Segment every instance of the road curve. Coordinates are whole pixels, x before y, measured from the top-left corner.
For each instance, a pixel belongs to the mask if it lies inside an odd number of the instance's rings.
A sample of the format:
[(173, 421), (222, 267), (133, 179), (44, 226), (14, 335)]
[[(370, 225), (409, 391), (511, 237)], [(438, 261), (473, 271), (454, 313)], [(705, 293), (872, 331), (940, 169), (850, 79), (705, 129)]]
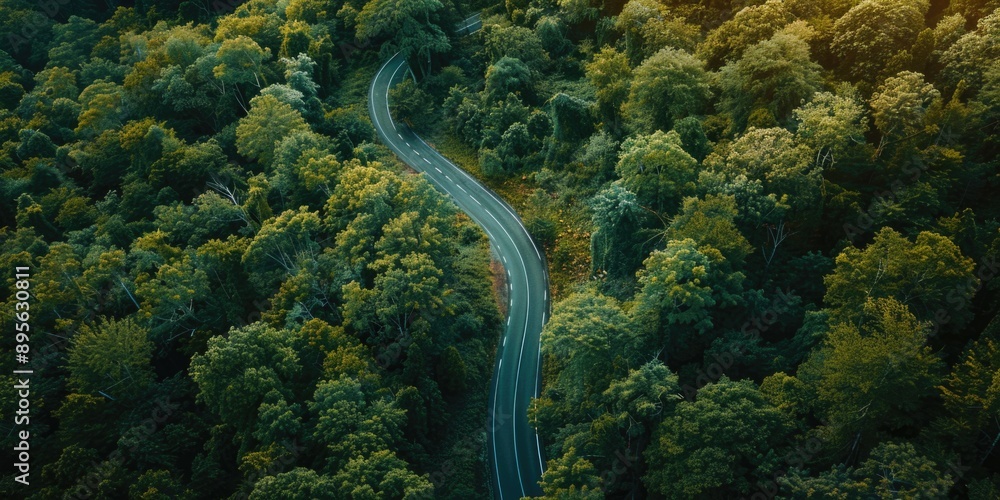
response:
[[(388, 104), (388, 89), (403, 79), (408, 72), (406, 59), (398, 52), (380, 68), (370, 86), (368, 104), (370, 116), (380, 139), (406, 164), (425, 175), (437, 189), (452, 197), (455, 204), (484, 229), (489, 237), (493, 253), (502, 261), (507, 273), (510, 299), (504, 334), (498, 352), (490, 390), (487, 450), (493, 477), (491, 487), (494, 498), (505, 500), (541, 495), (540, 481), (544, 462), (540, 440), (527, 419), (527, 410), (532, 397), (538, 397), (540, 385), (540, 335), (549, 307), (549, 291), (547, 269), (543, 256), (514, 210), (498, 196), (432, 148), (404, 124), (393, 121)], [(465, 23), (466, 32), (471, 27), (478, 28), (473, 24)]]

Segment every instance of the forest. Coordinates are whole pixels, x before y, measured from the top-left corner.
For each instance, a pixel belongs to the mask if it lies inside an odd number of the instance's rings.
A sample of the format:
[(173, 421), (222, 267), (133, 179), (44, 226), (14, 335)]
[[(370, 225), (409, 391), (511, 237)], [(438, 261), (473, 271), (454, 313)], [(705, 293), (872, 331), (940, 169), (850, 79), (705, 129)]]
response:
[[(102, 2), (3, 2), (0, 8), (5, 44), (0, 55), (1, 226), (4, 332), (14, 332), (15, 267), (31, 268), (31, 481), (25, 486), (5, 472), (0, 489), (4, 498), (278, 498), (471, 498), (483, 483), (481, 423), (501, 317), (494, 295), (487, 236), (421, 177), (407, 173), (375, 138), (364, 104), (366, 86), (381, 59), (376, 42), (363, 50), (355, 32), (376, 24), (383, 7), (311, 1), (234, 3), (152, 2), (110, 6)], [(13, 333), (3, 336), (3, 457), (12, 456), (16, 375)], [(460, 15), (452, 5), (440, 17)]]
[[(402, 51), (413, 73), (390, 92), (391, 113), (511, 203), (546, 254), (554, 304), (541, 336), (543, 383), (527, 414), (544, 447), (543, 498), (974, 498), (1000, 498), (1000, 203), (1000, 2), (993, 0), (523, 0), (456, 2), (452, 0), (210, 0), (116, 2), (0, 0), (0, 207), (3, 448), (15, 448), (17, 267), (31, 268), (31, 486), (4, 475), (0, 491), (5, 498), (489, 498), (485, 427), (489, 381), (504, 319), (503, 278), (484, 232), (379, 141), (366, 109), (368, 84), (386, 57)], [(465, 37), (451, 27), (480, 11), (483, 28)]]

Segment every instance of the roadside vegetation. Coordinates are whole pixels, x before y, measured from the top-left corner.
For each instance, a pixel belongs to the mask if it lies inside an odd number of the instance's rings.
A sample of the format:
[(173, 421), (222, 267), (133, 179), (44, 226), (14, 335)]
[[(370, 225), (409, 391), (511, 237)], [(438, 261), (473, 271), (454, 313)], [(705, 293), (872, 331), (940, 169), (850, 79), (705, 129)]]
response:
[(399, 92), (399, 112), (446, 151), (514, 204), (548, 255), (556, 303), (542, 337), (546, 382), (529, 415), (545, 442), (548, 462), (542, 486), (548, 498), (730, 498), (759, 496), (789, 498), (996, 497), (1000, 489), (1000, 412), (995, 389), (1000, 377), (996, 277), (1000, 235), (997, 221), (1000, 14), (995, 3), (906, 0), (701, 2), (641, 0), (623, 2), (511, 0), (485, 11), (482, 31), (454, 45), (437, 73)]

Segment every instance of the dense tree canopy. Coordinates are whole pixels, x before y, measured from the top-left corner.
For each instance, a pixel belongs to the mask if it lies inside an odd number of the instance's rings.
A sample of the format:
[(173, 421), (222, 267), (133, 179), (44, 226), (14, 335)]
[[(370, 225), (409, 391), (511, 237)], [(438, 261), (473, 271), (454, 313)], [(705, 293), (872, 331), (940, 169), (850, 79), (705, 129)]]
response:
[[(501, 321), (490, 273), (486, 236), (423, 179), (403, 171), (388, 151), (373, 144), (374, 130), (363, 109), (365, 84), (380, 45), (409, 51), (426, 76), (451, 44), (443, 29), (459, 17), (450, 4), (419, 2), (400, 8), (339, 2), (254, 0), (249, 2), (129, 2), (121, 8), (87, 2), (34, 7), (17, 1), (0, 6), (5, 32), (22, 33), (24, 39), (4, 38), (0, 53), (0, 143), (2, 149), (0, 236), (4, 263), (31, 268), (32, 476), (27, 490), (9, 477), (0, 487), (4, 497), (201, 498), (426, 498), (432, 496), (463, 498), (482, 487), (483, 456), (467, 453), (460, 428), (470, 434), (481, 424), (492, 357)], [(449, 459), (449, 480), (432, 483), (429, 477)], [(544, 125), (524, 117), (533, 134), (548, 134)], [(335, 50), (344, 42), (360, 51), (353, 57)], [(17, 297), (5, 291), (0, 297), (12, 312)], [(14, 316), (3, 315), (3, 324), (14, 332)], [(376, 43), (357, 49), (364, 36)], [(13, 352), (13, 335), (3, 344)]]
[[(991, 194), (997, 186), (997, 15), (995, 2), (930, 3), (920, 0), (705, 2), (635, 0), (614, 2), (511, 0), (500, 15), (485, 18), (484, 38), (457, 45), (451, 64), (467, 76), (445, 92), (425, 86), (442, 106), (445, 127), (424, 124), (425, 133), (456, 137), (489, 184), (511, 198), (546, 248), (557, 299), (542, 344), (545, 368), (542, 394), (530, 411), (546, 447), (549, 468), (542, 483), (546, 498), (604, 497), (891, 497), (913, 495), (985, 498), (997, 490), (997, 435), (992, 389), (997, 295), (994, 263), (1000, 225)], [(736, 384), (750, 406), (740, 415), (707, 409)], [(553, 128), (537, 136), (528, 122), (533, 113), (547, 113)], [(519, 59), (501, 65), (502, 47)], [(556, 18), (571, 28), (559, 39)], [(614, 457), (625, 454), (630, 465), (620, 468)], [(650, 404), (630, 406), (638, 393)], [(762, 416), (743, 428), (749, 414)]]
[[(0, 2), (0, 256), (8, 269), (31, 268), (32, 485), (0, 481), (3, 497), (340, 498), (477, 498), (489, 489), (483, 428), (507, 287), (484, 234), (432, 187), (381, 146), (366, 110), (368, 82), (388, 56), (402, 51), (412, 69), (388, 95), (396, 127), (409, 127), (504, 198), (522, 219), (550, 267), (552, 307), (541, 337), (542, 383), (528, 410), (547, 467), (539, 485), (545, 498), (996, 498), (1000, 491), (999, 288), (1000, 214), (993, 195), (1000, 187), (1000, 4), (995, 0), (789, 0), (785, 1), (597, 0), (293, 0), (36, 3), (14, 0)], [(9, 274), (0, 290), (2, 327), (15, 333), (15, 282)], [(453, 27), (478, 11), (483, 29), (459, 34)], [(7, 377), (4, 417), (16, 406), (15, 381)]]

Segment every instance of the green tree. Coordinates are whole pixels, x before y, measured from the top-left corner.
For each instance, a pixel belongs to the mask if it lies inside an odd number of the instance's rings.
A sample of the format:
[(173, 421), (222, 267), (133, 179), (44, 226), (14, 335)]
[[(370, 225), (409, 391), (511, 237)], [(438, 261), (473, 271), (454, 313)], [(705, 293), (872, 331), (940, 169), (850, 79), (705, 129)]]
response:
[(644, 337), (643, 348), (655, 352), (669, 346), (671, 356), (683, 359), (703, 344), (707, 344), (706, 339), (699, 339), (715, 327), (714, 311), (739, 303), (743, 277), (741, 272), (725, 273), (725, 263), (715, 249), (706, 248), (717, 260), (700, 251), (696, 242), (690, 239), (668, 241), (665, 250), (655, 250), (644, 263), (644, 267), (638, 274), (640, 289), (636, 296), (632, 315)]
[(80, 93), (77, 83), (76, 73), (62, 67), (50, 67), (38, 72), (34, 77), (35, 85), (34, 89), (22, 98), (17, 107), (17, 113), (27, 121), (27, 126), (20, 128), (40, 130), (55, 139), (66, 142), (73, 137), (73, 131), (76, 127), (76, 121), (80, 113), (80, 106), (76, 101)]
[(219, 64), (213, 68), (213, 75), (226, 85), (252, 85), (258, 89), (262, 88), (267, 85), (263, 72), (263, 63), (271, 58), (271, 52), (269, 48), (261, 48), (256, 41), (247, 36), (241, 34), (232, 38), (224, 38), (216, 55)]
[(944, 425), (949, 435), (957, 439), (957, 448), (967, 451), (976, 450), (975, 444), (984, 435), (988, 443), (981, 455), (972, 458), (982, 464), (995, 450), (1000, 440), (1000, 344), (985, 335), (969, 347), (958, 362), (953, 366), (950, 374), (939, 388), (947, 414)]
[(594, 19), (599, 15), (600, 9), (594, 6), (592, 0), (557, 0), (558, 5), (561, 13), (566, 20), (571, 23), (579, 23)]
[(209, 281), (206, 273), (199, 267), (192, 257), (192, 253), (186, 253), (180, 258), (172, 258), (157, 267), (154, 275), (140, 281), (136, 289), (136, 294), (141, 300), (140, 315), (157, 325), (151, 330), (159, 341), (168, 332), (173, 332), (179, 329), (193, 330), (205, 320), (200, 310), (202, 305), (210, 294)]
[(371, 455), (386, 449), (393, 449), (402, 438), (402, 428), (406, 420), (405, 412), (388, 399), (367, 396), (360, 381), (342, 374), (339, 378), (320, 382), (309, 405), (310, 412), (315, 416), (315, 428), (312, 434), (316, 442), (324, 444), (327, 450), (326, 470), (333, 472), (340, 470), (354, 457)]
[(358, 456), (353, 458), (339, 471), (332, 478), (337, 487), (338, 498), (353, 500), (360, 500), (374, 498), (398, 498), (406, 500), (413, 500), (431, 495), (435, 488), (425, 476), (419, 476), (408, 469), (406, 462), (396, 456), (394, 452), (387, 450), (381, 450), (366, 456)]
[(87, 137), (94, 137), (104, 130), (121, 126), (123, 114), (122, 99), (122, 89), (118, 84), (99, 81), (90, 85), (83, 90), (79, 97), (81, 109), (76, 130), (78, 134), (82, 133)]
[(443, 53), (450, 49), (450, 43), (444, 31), (438, 24), (438, 12), (445, 6), (438, 0), (374, 0), (366, 3), (357, 16), (356, 32), (359, 39), (371, 38), (387, 40), (381, 47), (382, 55), (389, 55), (400, 50), (408, 60), (416, 62), (419, 74), (425, 78), (430, 76), (432, 55)]
[(605, 497), (600, 488), (601, 481), (594, 466), (585, 458), (578, 456), (574, 448), (570, 448), (568, 452), (562, 456), (548, 461), (546, 469), (540, 482), (545, 500), (575, 499), (599, 500)]
[[(258, 322), (245, 327), (232, 329), (227, 336), (216, 336), (209, 339), (205, 352), (191, 357), (190, 377), (198, 386), (197, 400), (244, 436), (249, 435), (256, 426), (260, 408), (265, 400), (279, 396), (286, 401), (295, 399), (292, 390), (302, 370), (298, 355), (293, 346), (294, 338), (293, 333), (287, 330), (278, 330)], [(273, 391), (278, 394), (269, 395)]]
[[(376, 267), (378, 274), (374, 279), (372, 288), (366, 288), (354, 280), (343, 287), (344, 303), (343, 308), (344, 322), (358, 332), (365, 333), (370, 336), (369, 340), (374, 343), (393, 338), (407, 338), (416, 327), (427, 328), (427, 318), (445, 305), (442, 299), (448, 292), (443, 282), (443, 272), (426, 253), (411, 253), (400, 258), (398, 263), (391, 261)], [(415, 320), (422, 319), (419, 325), (414, 325)]]
[(49, 65), (65, 67), (72, 69), (78, 69), (87, 59), (97, 40), (98, 24), (92, 20), (80, 17), (76, 15), (70, 15), (66, 23), (53, 25), (52, 30), (53, 38), (51, 42), (51, 47), (48, 52)]
[(248, 186), (245, 199), (241, 204), (231, 191), (227, 190), (224, 193), (234, 204), (239, 206), (242, 216), (246, 218), (248, 224), (257, 229), (262, 227), (264, 223), (273, 217), (273, 211), (267, 199), (271, 189), (270, 184), (262, 173), (247, 179)]
[(133, 497), (165, 500), (169, 498), (176, 498), (186, 492), (183, 484), (179, 478), (167, 470), (159, 469), (160, 470), (149, 469), (136, 479), (136, 483), (129, 487), (129, 495)]
[(567, 26), (559, 16), (545, 16), (536, 23), (534, 31), (538, 37), (542, 46), (551, 58), (557, 58), (565, 55), (573, 49), (573, 44), (567, 38)]
[(642, 255), (647, 254), (643, 250), (645, 245), (640, 230), (647, 215), (638, 202), (636, 196), (619, 182), (614, 182), (594, 196), (589, 203), (592, 209), (592, 222), (595, 228), (591, 236), (591, 253), (592, 271), (596, 273), (601, 270), (608, 272), (612, 277), (624, 277), (632, 275), (641, 263)]
[(272, 96), (280, 102), (288, 105), (300, 113), (304, 113), (306, 105), (303, 99), (304, 95), (299, 91), (286, 84), (272, 84), (261, 90), (260, 96)]
[(875, 236), (873, 242), (864, 249), (847, 247), (837, 256), (835, 271), (824, 279), (827, 290), (824, 301), (829, 307), (831, 315), (836, 321), (856, 323), (869, 299), (891, 298), (908, 307), (919, 321), (935, 321), (936, 327), (949, 331), (959, 331), (971, 318), (972, 311), (967, 307), (957, 308), (951, 305), (957, 302), (969, 304), (979, 282), (973, 275), (974, 265), (971, 259), (963, 256), (959, 248), (947, 238), (931, 232), (920, 232), (913, 242), (891, 228), (882, 228)]
[(482, 31), (483, 42), (485, 55), (489, 58), (490, 64), (495, 64), (504, 58), (508, 57), (522, 61), (529, 69), (537, 71), (542, 70), (548, 62), (549, 58), (542, 44), (541, 38), (533, 31), (527, 28), (519, 26), (505, 26), (494, 24), (485, 25)]
[(965, 34), (946, 49), (941, 56), (941, 62), (944, 66), (941, 75), (944, 81), (951, 87), (957, 86), (960, 81), (964, 80), (971, 90), (982, 88), (987, 73), (991, 65), (991, 61), (996, 61), (1000, 56), (1000, 13), (994, 12), (978, 21), (976, 30)]
[(586, 75), (591, 84), (595, 87), (595, 94), (600, 112), (604, 120), (604, 125), (612, 130), (617, 130), (620, 126), (621, 107), (628, 97), (632, 71), (626, 55), (609, 46), (604, 46), (599, 52), (594, 55), (593, 60), (586, 65)]
[(282, 40), (279, 53), (284, 58), (293, 57), (306, 54), (313, 40), (310, 25), (302, 21), (292, 20), (281, 25)]
[(672, 128), (674, 121), (701, 112), (711, 95), (708, 76), (701, 61), (685, 51), (668, 47), (659, 51), (644, 61), (634, 72), (627, 102), (623, 106), (623, 113), (630, 118), (631, 126), (637, 130), (648, 133), (658, 130), (668, 130)]
[(338, 497), (334, 493), (336, 487), (330, 476), (320, 475), (313, 470), (302, 467), (297, 467), (290, 471), (271, 476), (265, 476), (254, 484), (254, 488), (248, 497), (252, 500), (263, 500), (277, 497), (281, 497), (296, 500), (332, 500)]
[(684, 150), (679, 135), (672, 131), (667, 133), (657, 131), (649, 135), (639, 135), (627, 138), (622, 144), (620, 157), (616, 169), (624, 187), (635, 193), (640, 204), (662, 213), (673, 213), (678, 207), (684, 197), (694, 193), (697, 162)]
[(819, 89), (821, 83), (820, 66), (810, 60), (808, 43), (794, 34), (782, 31), (770, 39), (749, 47), (739, 59), (726, 65), (720, 72), (720, 81), (722, 89), (720, 108), (732, 116), (732, 128), (741, 132), (754, 110), (765, 110), (780, 123), (788, 122), (793, 109)]
[(830, 448), (855, 451), (862, 442), (875, 438), (871, 433), (879, 429), (897, 429), (925, 420), (918, 411), (927, 399), (934, 395), (934, 387), (940, 380), (941, 360), (926, 343), (929, 330), (928, 325), (919, 321), (904, 305), (892, 298), (870, 299), (861, 306), (863, 316), (854, 322), (836, 322), (831, 327), (825, 342), (800, 368), (799, 376), (816, 394), (819, 410), (827, 420), (831, 439)]
[(765, 129), (751, 128), (732, 143), (722, 163), (717, 163), (717, 158), (706, 159), (705, 163), (717, 171), (722, 172), (727, 180), (734, 180), (743, 175), (750, 181), (760, 181), (764, 194), (773, 194), (778, 202), (789, 206), (796, 220), (809, 220), (809, 216), (815, 216), (822, 210), (822, 170), (815, 165), (811, 152), (807, 147), (796, 143), (794, 134), (782, 128), (769, 128)]
[(674, 414), (665, 418), (656, 431), (653, 442), (644, 454), (650, 466), (642, 480), (649, 489), (668, 498), (687, 498), (700, 495), (748, 495), (755, 489), (754, 479), (770, 478), (770, 474), (779, 466), (776, 448), (783, 443), (791, 428), (786, 415), (767, 401), (751, 381), (731, 381), (725, 376), (718, 381), (701, 389), (695, 401), (683, 401), (677, 404)]
[(941, 465), (917, 452), (912, 443), (898, 443), (886, 442), (881, 444), (872, 451), (869, 459), (864, 462), (858, 471), (873, 487), (874, 493), (881, 498), (891, 498), (920, 496), (935, 497), (943, 497), (947, 495), (955, 482), (949, 473), (941, 473)]
[(879, 151), (889, 142), (899, 141), (924, 131), (926, 114), (929, 107), (940, 99), (940, 94), (931, 84), (924, 82), (923, 74), (905, 71), (893, 77), (886, 79), (871, 99), (872, 115), (876, 126), (882, 135)]
[(42, 132), (31, 129), (21, 129), (18, 133), (19, 142), (14, 152), (20, 160), (27, 160), (31, 158), (50, 158), (54, 156), (56, 152), (56, 147), (52, 140), (49, 136)]
[(219, 111), (219, 101), (228, 104), (232, 103), (231, 99), (235, 98), (235, 94), (231, 95), (225, 92), (226, 86), (216, 84), (210, 68), (202, 68), (211, 64), (214, 57), (204, 57), (199, 60), (202, 64), (194, 64), (186, 70), (177, 65), (170, 66), (162, 70), (158, 78), (153, 82), (151, 89), (160, 96), (162, 103), (177, 113), (206, 113), (214, 110)]
[(820, 474), (816, 477), (806, 477), (800, 472), (778, 479), (779, 484), (788, 490), (792, 497), (843, 498), (869, 498), (890, 499), (904, 497), (946, 498), (954, 482), (950, 474), (941, 473), (943, 466), (920, 454), (911, 443), (882, 442), (871, 452), (871, 456), (856, 469), (847, 469), (841, 465)]
[(269, 182), (281, 194), (287, 207), (305, 205), (320, 208), (331, 195), (340, 173), (344, 166), (331, 151), (335, 147), (327, 137), (308, 131), (294, 132), (283, 139), (275, 149), (275, 158), (272, 166), (274, 173)]
[(14, 72), (8, 71), (4, 71), (0, 73), (0, 106), (6, 109), (12, 109), (16, 108), (18, 103), (24, 95), (25, 90), (20, 80)]
[(635, 369), (631, 369), (626, 377), (616, 380), (604, 391), (603, 396), (609, 403), (612, 414), (622, 427), (627, 429), (630, 438), (647, 436), (651, 433), (655, 425), (667, 416), (673, 414), (676, 404), (682, 397), (677, 375), (673, 373), (658, 359), (654, 359)]
[(151, 363), (154, 346), (148, 337), (148, 331), (138, 325), (131, 319), (117, 321), (113, 319), (103, 319), (93, 326), (83, 325), (73, 340), (68, 357), (68, 367), (70, 374), (67, 384), (76, 392), (91, 395), (107, 395), (117, 400), (141, 396), (156, 379)]
[(306, 100), (316, 97), (319, 89), (319, 85), (315, 81), (313, 76), (317, 66), (317, 62), (304, 53), (298, 53), (297, 55), (284, 58), (280, 60), (285, 66), (285, 72), (284, 74), (287, 84), (297, 91), (301, 92)]
[(437, 376), (439, 383), (444, 390), (452, 394), (460, 394), (466, 389), (469, 370), (465, 361), (460, 352), (453, 345), (445, 348), (440, 357), (437, 367)]
[(929, 7), (929, 3), (923, 0), (864, 0), (853, 7), (833, 25), (833, 38), (829, 49), (839, 60), (842, 73), (854, 81), (869, 81), (873, 77), (883, 76), (882, 71), (887, 68), (892, 57), (898, 53), (904, 53), (910, 49), (916, 40), (918, 34), (924, 27), (924, 17)]
[(590, 136), (593, 130), (589, 109), (591, 103), (564, 93), (557, 93), (548, 102), (552, 116), (553, 136), (559, 144), (575, 144)]
[(236, 130), (236, 145), (240, 154), (249, 158), (257, 160), (265, 166), (270, 166), (273, 159), (274, 150), (277, 142), (294, 132), (308, 130), (308, 126), (300, 113), (287, 104), (270, 95), (261, 95), (250, 101), (251, 108), (247, 116), (240, 120)]
[[(62, 242), (53, 242), (39, 258), (39, 270), (33, 278), (32, 291), (39, 302), (43, 301), (51, 306), (31, 314), (34, 319), (53, 321), (61, 317), (69, 317), (82, 320), (94, 320), (96, 314), (102, 314), (102, 308), (98, 306), (103, 302), (109, 309), (108, 314), (118, 305), (118, 300), (127, 298), (110, 292), (111, 287), (122, 287), (118, 278), (128, 271), (125, 265), (125, 253), (117, 249), (107, 249), (96, 246), (83, 255), (76, 254), (79, 247)], [(99, 290), (109, 290), (103, 298)], [(21, 250), (30, 248), (24, 245)]]
[(573, 294), (558, 303), (543, 330), (541, 344), (544, 355), (554, 357), (561, 367), (556, 384), (574, 415), (586, 414), (588, 408), (595, 407), (600, 403), (588, 395), (604, 390), (611, 381), (613, 368), (632, 359), (637, 353), (633, 351), (633, 341), (629, 332), (629, 321), (616, 301), (592, 291)]
[(854, 471), (841, 464), (833, 467), (831, 470), (822, 472), (815, 476), (809, 476), (804, 469), (793, 469), (787, 476), (777, 478), (778, 485), (788, 492), (788, 496), (794, 498), (828, 498), (845, 499), (865, 497), (869, 493), (863, 484), (857, 481), (854, 476)]
[(512, 93), (523, 98), (531, 98), (534, 94), (534, 78), (528, 66), (518, 59), (504, 56), (486, 70), (485, 93), (489, 102), (498, 103)]
[[(59, 458), (43, 468), (42, 476), (54, 486), (66, 489), (73, 487), (78, 479), (86, 476), (93, 464), (97, 462), (100, 458), (98, 451), (92, 448), (88, 448), (77, 444), (70, 444), (62, 449)], [(78, 433), (83, 429), (77, 429)], [(78, 397), (80, 395), (70, 395)]]
[(707, 195), (704, 199), (692, 198), (685, 199), (682, 210), (671, 222), (664, 235), (667, 241), (691, 239), (698, 245), (699, 252), (711, 258), (716, 265), (735, 271), (742, 269), (746, 257), (753, 249), (733, 222), (739, 214), (734, 196), (725, 196)]
[(733, 17), (709, 32), (705, 39), (698, 47), (698, 56), (707, 63), (709, 69), (719, 68), (727, 62), (739, 60), (747, 49), (756, 44), (767, 40), (793, 20), (785, 2), (769, 0), (762, 5), (752, 5), (740, 10)]
[(433, 102), (429, 94), (422, 89), (412, 79), (406, 79), (390, 89), (390, 95), (389, 100), (391, 113), (397, 120), (401, 120), (419, 129), (426, 127), (433, 114), (433, 108), (428, 109), (428, 105)]
[(188, 199), (204, 192), (207, 182), (214, 176), (220, 176), (228, 166), (228, 160), (219, 143), (214, 138), (209, 140), (189, 145), (179, 141), (166, 149), (161, 157), (150, 166), (150, 181), (157, 186), (172, 186), (183, 198)]
[(295, 275), (305, 262), (315, 259), (319, 252), (319, 245), (315, 240), (321, 224), (317, 213), (308, 211), (308, 207), (301, 207), (297, 210), (288, 210), (265, 222), (251, 242), (243, 256), (243, 261), (251, 275), (251, 279), (261, 292), (271, 290), (273, 286), (284, 278)]
[(513, 124), (504, 131), (496, 148), (496, 152), (498, 156), (504, 164), (504, 169), (508, 172), (513, 172), (525, 167), (533, 145), (527, 125), (520, 122)]
[(285, 15), (287, 19), (305, 21), (311, 25), (334, 20), (336, 15), (335, 9), (340, 6), (338, 3), (327, 0), (290, 0), (285, 10)]
[(615, 20), (615, 28), (624, 34), (625, 52), (634, 65), (665, 47), (672, 47), (689, 51), (693, 49), (699, 36), (697, 28), (686, 23), (683, 18), (670, 17), (670, 8), (654, 0), (628, 0)]
[(811, 148), (815, 154), (814, 164), (820, 167), (834, 166), (838, 160), (848, 156), (851, 151), (865, 144), (865, 134), (868, 129), (864, 106), (852, 94), (838, 95), (827, 92), (814, 93), (812, 100), (793, 111), (797, 124), (796, 135), (799, 142)]
[(674, 125), (673, 131), (677, 132), (681, 139), (683, 147), (690, 155), (700, 162), (711, 152), (711, 144), (705, 132), (704, 126), (698, 118), (691, 116), (677, 121)]
[(381, 233), (381, 229), (394, 215), (392, 200), (398, 193), (402, 183), (398, 176), (392, 174), (374, 165), (368, 166), (354, 164), (342, 173), (340, 180), (327, 202), (325, 224), (329, 233), (336, 234), (334, 252), (350, 266), (356, 276), (360, 277), (367, 265), (374, 260), (375, 250), (374, 246)]

